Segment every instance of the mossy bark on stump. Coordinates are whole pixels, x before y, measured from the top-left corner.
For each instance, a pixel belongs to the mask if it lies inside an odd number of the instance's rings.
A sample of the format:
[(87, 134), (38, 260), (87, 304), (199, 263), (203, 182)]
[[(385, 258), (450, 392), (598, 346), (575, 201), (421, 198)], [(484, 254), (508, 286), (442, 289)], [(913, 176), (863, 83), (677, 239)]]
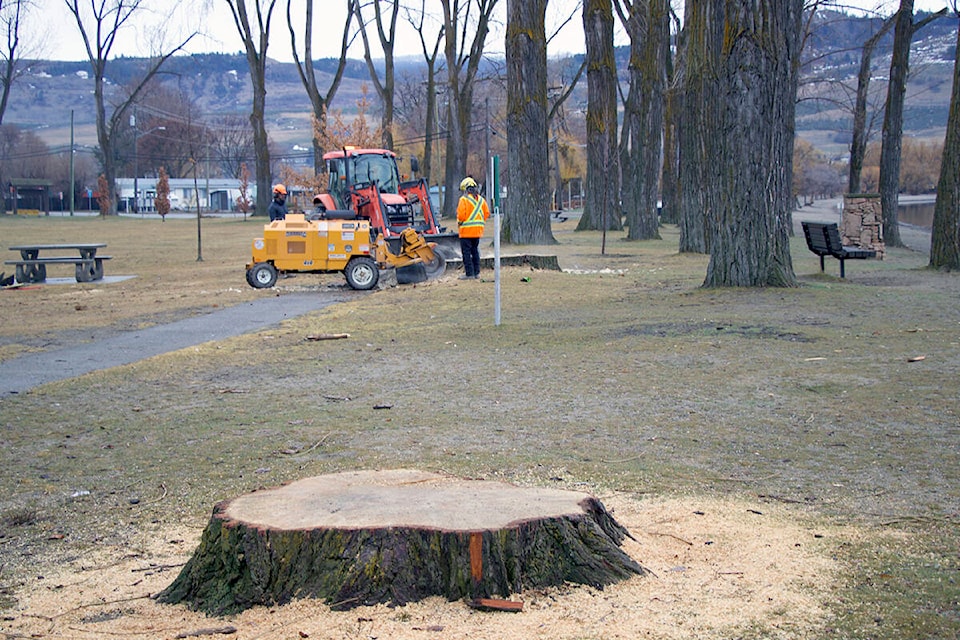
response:
[(627, 533), (596, 498), (584, 493), (549, 489), (528, 489), (497, 482), (463, 480), (419, 471), (399, 470), (375, 472), (352, 472), (309, 478), (275, 489), (260, 491), (217, 504), (195, 553), (172, 584), (157, 597), (163, 603), (181, 603), (213, 615), (232, 614), (256, 605), (282, 604), (297, 598), (321, 598), (336, 610), (379, 603), (402, 604), (436, 594), (451, 599), (505, 596), (527, 588), (557, 585), (567, 581), (600, 587), (646, 571), (619, 547)]

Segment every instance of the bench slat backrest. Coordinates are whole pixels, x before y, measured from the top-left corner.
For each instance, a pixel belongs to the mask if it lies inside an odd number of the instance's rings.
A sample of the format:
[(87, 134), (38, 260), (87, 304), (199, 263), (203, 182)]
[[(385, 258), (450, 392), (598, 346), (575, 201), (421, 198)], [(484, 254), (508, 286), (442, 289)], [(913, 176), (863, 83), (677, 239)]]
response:
[(837, 224), (828, 224), (823, 226), (823, 231), (829, 247), (832, 253), (841, 253), (843, 250), (843, 246)]
[(802, 225), (809, 250), (818, 255), (836, 255), (842, 253), (843, 249), (837, 225), (834, 223), (817, 223), (803, 221)]

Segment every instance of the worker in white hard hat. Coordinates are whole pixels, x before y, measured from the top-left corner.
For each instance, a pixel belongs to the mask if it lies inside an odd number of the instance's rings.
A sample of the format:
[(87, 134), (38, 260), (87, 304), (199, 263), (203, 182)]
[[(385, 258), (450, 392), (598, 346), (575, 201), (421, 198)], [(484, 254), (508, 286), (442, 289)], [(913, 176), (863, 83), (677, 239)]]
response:
[(461, 181), (460, 190), (464, 192), (459, 201), (457, 211), (458, 229), (465, 273), (461, 279), (479, 279), (480, 267), (479, 242), (483, 235), (485, 222), (489, 217), (490, 213), (489, 208), (485, 200), (478, 192), (477, 184), (473, 178), (468, 176)]
[(284, 220), (287, 213), (285, 201), (286, 200), (287, 192), (285, 185), (278, 183), (273, 188), (273, 199), (268, 209), (268, 213), (270, 217), (270, 221), (280, 220)]

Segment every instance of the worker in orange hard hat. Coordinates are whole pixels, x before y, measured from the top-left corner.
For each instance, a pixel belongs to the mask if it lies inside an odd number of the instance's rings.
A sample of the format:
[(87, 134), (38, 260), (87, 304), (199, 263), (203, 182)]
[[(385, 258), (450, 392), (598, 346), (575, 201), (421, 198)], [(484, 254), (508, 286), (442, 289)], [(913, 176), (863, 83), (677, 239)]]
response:
[(273, 188), (273, 199), (268, 209), (270, 221), (281, 220), (285, 219), (287, 211), (285, 201), (287, 195), (287, 191), (285, 185), (278, 183)]
[(478, 186), (474, 179), (468, 176), (461, 181), (460, 190), (464, 192), (459, 201), (457, 209), (458, 230), (465, 273), (461, 279), (479, 279), (480, 267), (479, 242), (483, 235), (485, 222), (490, 214), (489, 208), (485, 200), (478, 192)]

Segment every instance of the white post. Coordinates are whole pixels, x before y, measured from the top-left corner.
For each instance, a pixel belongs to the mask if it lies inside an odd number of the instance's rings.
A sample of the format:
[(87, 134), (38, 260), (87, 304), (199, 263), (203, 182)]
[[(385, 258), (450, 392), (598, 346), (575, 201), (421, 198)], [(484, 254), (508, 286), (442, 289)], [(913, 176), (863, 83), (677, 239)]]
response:
[[(501, 219), (499, 207), (499, 193), (492, 193), (494, 203), (495, 203), (493, 212), (494, 220), (494, 272), (495, 277), (494, 286), (495, 293), (494, 310), (494, 314), (495, 326), (500, 326), (501, 322), (501, 276), (500, 253)], [(493, 190), (499, 189), (499, 180), (496, 172), (498, 169), (498, 164), (492, 156), (490, 159), (490, 178), (487, 185), (493, 185)]]

